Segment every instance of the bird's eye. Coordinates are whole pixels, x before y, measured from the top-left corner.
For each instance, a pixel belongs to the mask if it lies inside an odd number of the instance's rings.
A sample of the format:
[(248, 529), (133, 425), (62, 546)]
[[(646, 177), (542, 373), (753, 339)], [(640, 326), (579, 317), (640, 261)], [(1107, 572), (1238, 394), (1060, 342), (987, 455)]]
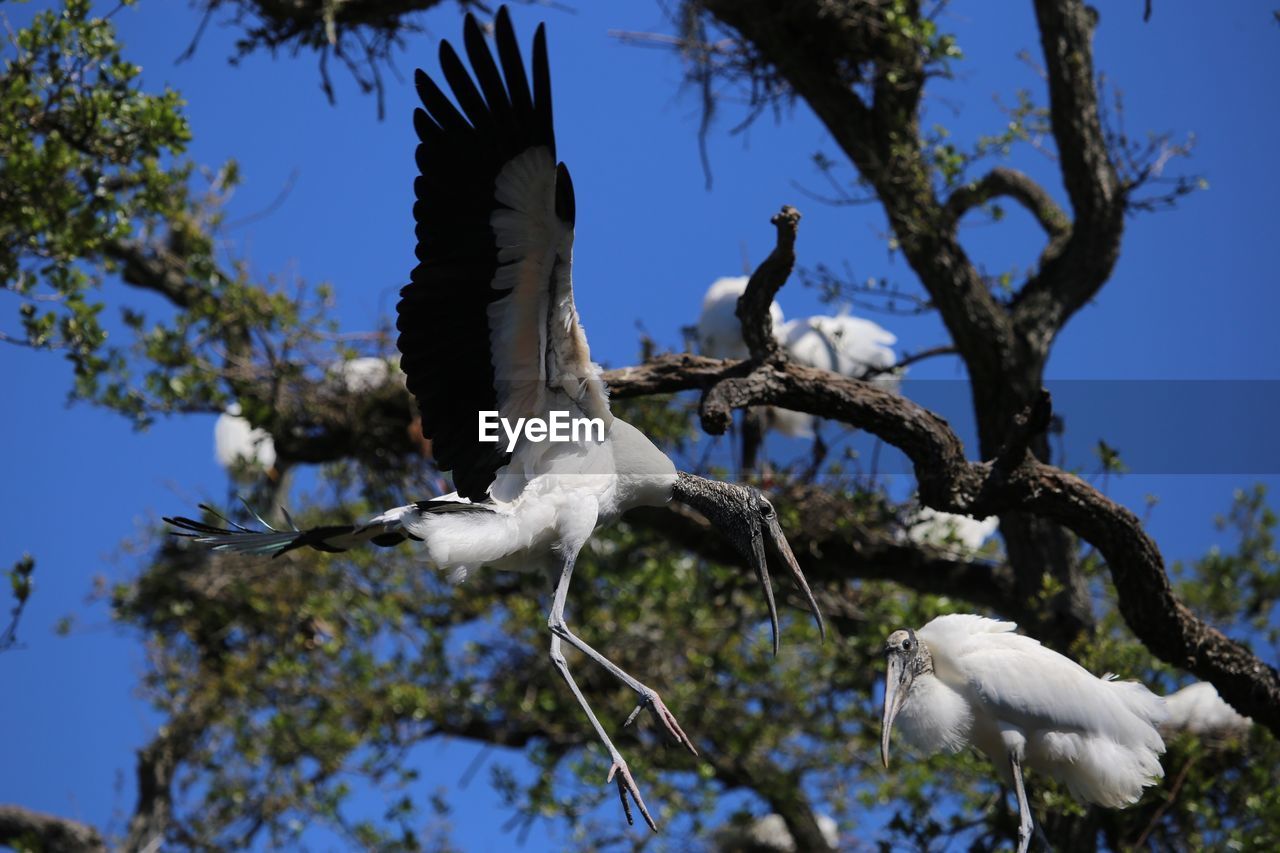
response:
[(904, 651), (908, 651), (912, 649), (913, 644), (912, 640), (908, 639), (904, 639), (902, 643), (902, 648)]

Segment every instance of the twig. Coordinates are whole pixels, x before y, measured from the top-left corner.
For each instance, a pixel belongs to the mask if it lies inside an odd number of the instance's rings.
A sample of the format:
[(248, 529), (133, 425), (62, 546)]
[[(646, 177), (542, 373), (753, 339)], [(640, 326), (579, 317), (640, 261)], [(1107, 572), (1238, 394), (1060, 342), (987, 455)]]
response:
[(1158, 824), (1160, 820), (1175, 801), (1183, 786), (1192, 767), (1198, 759), (1198, 755), (1193, 754), (1186, 761), (1175, 779), (1165, 800), (1155, 811), (1143, 832), (1130, 848), (1133, 849), (1142, 849), (1148, 837)]

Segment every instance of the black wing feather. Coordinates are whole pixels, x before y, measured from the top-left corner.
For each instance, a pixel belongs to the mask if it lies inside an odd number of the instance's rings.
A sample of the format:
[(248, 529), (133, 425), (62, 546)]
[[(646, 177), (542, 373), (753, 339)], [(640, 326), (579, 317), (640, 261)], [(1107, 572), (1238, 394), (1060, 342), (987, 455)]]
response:
[(483, 97), (468, 73), (460, 58), (448, 42), (441, 42), (439, 53), (441, 68), (445, 78), (463, 110), (467, 119), (480, 135), (491, 132), (494, 122)]
[(474, 501), (484, 500), (497, 470), (511, 458), (499, 445), (478, 441), (478, 411), (499, 409), (489, 342), (488, 305), (505, 294), (491, 287), (498, 265), (498, 251), (490, 220), (496, 207), (495, 180), (505, 164), (523, 151), (542, 144), (554, 151), (545, 33), (535, 39), (533, 79), (536, 92), (531, 92), (509, 15), (504, 6), (496, 15), (495, 30), (501, 73), (473, 16), (468, 15), (464, 25), (464, 46), (475, 76), (474, 83), (453, 48), (441, 45), (442, 72), (462, 110), (421, 70), (414, 77), (424, 109), (415, 112), (414, 123), (420, 142), (415, 156), (421, 176), (415, 181), (416, 254), (419, 261), (398, 305), (398, 342), (408, 386), (420, 406), (424, 435), (432, 440), (435, 459), (441, 469), (452, 471), (457, 492)]

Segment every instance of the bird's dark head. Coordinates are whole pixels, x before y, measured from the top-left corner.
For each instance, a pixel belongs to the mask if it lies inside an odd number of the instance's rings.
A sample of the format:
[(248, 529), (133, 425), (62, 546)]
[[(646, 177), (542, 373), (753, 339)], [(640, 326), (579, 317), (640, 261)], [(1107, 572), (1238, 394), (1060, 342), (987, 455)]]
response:
[(894, 631), (888, 638), (885, 645), (886, 667), (884, 703), (882, 718), (881, 757), (886, 769), (889, 765), (889, 744), (893, 721), (907, 700), (916, 677), (933, 671), (932, 658), (926, 645), (920, 641), (913, 629), (906, 628)]
[(762, 586), (770, 612), (774, 651), (778, 650), (778, 618), (768, 570), (768, 560), (772, 558), (786, 567), (797, 587), (805, 598), (825, 639), (825, 626), (820, 612), (801, 569), (782, 531), (775, 508), (761, 491), (753, 487), (714, 481), (680, 471), (671, 498), (698, 511), (731, 542), (750, 564)]

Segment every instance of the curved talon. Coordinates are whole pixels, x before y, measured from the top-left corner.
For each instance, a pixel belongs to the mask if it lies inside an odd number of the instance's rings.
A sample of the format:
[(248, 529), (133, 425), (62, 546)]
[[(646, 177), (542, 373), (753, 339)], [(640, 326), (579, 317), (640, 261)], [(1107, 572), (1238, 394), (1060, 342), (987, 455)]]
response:
[(699, 754), (690, 739), (680, 726), (676, 718), (657, 693), (650, 691), (648, 695), (643, 695), (640, 702), (624, 722), (623, 727), (629, 726), (646, 707), (653, 711), (657, 720), (661, 723), (677, 744), (683, 744), (695, 757)]
[(696, 757), (698, 753), (687, 735), (680, 726), (674, 715), (656, 693), (649, 699), (649, 705), (658, 719), (672, 736), (678, 744), (682, 744)]
[(625, 762), (619, 758), (615, 758), (608, 775), (606, 782), (613, 782), (617, 776), (616, 782), (619, 795), (628, 824), (634, 825), (629, 797), (633, 800), (650, 828), (654, 833), (658, 832), (658, 828), (651, 816), (642, 798)]

